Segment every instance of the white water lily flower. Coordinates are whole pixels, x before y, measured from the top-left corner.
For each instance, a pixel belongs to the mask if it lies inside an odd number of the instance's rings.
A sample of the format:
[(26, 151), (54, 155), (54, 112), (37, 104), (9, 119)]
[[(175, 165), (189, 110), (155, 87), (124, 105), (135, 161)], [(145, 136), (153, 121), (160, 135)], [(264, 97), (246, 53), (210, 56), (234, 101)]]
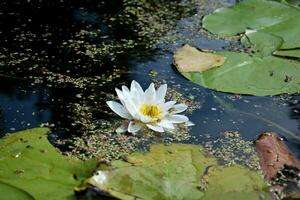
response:
[(165, 97), (167, 90), (167, 84), (161, 85), (156, 91), (153, 83), (150, 84), (149, 88), (144, 91), (140, 85), (136, 81), (132, 81), (130, 89), (125, 86), (122, 86), (122, 90), (115, 88), (121, 104), (114, 101), (108, 101), (106, 102), (111, 109), (122, 118), (127, 119), (128, 122), (119, 127), (115, 132), (121, 133), (127, 131), (131, 133), (136, 133), (144, 126), (157, 132), (163, 132), (167, 130), (174, 129), (174, 124), (183, 123), (187, 125), (192, 125), (189, 121), (188, 116), (177, 114), (187, 110), (187, 105), (183, 104), (176, 104), (176, 101), (171, 101), (165, 102)]

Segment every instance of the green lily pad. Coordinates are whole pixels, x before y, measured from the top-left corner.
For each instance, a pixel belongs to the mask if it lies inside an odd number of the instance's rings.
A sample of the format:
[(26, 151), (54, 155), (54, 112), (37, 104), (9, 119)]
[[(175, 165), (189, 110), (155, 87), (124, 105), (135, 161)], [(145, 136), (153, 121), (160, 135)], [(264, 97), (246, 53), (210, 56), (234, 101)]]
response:
[(288, 49), (300, 47), (300, 37), (299, 39), (300, 31), (299, 27), (300, 25), (300, 9), (286, 3), (282, 3), (273, 1), (261, 0), (245, 0), (235, 6), (228, 8), (217, 9), (215, 12), (203, 18), (203, 27), (212, 33), (223, 36), (233, 36), (240, 33), (244, 33), (246, 29), (257, 30), (272, 34), (282, 38), (284, 42), (281, 47), (283, 49)]
[(279, 58), (272, 56), (262, 58), (258, 57), (253, 57), (245, 53), (227, 52), (218, 52), (217, 54), (226, 58), (225, 62), (221, 67), (212, 69), (201, 73), (199, 72), (195, 72), (181, 73), (188, 79), (202, 86), (219, 91), (241, 94), (249, 94), (258, 96), (275, 95), (285, 93), (296, 93), (300, 91), (300, 76), (299, 72), (300, 68), (300, 64), (296, 61)]
[(4, 200), (12, 200), (16, 199), (21, 200), (34, 200), (34, 199), (31, 195), (24, 191), (20, 189), (5, 183), (1, 182), (0, 183), (0, 189), (1, 199)]
[(261, 177), (254, 172), (240, 166), (234, 166), (230, 167), (217, 168), (209, 174), (209, 186), (205, 193), (204, 199), (220, 199), (222, 196), (222, 200), (226, 200), (241, 199), (245, 200), (266, 199), (270, 199), (268, 193), (259, 190), (263, 190), (262, 186), (265, 184)]
[[(25, 197), (21, 199), (39, 199), (43, 200), (52, 199), (68, 199), (73, 197), (73, 188), (81, 182), (83, 178), (88, 177), (96, 166), (96, 161), (92, 160), (87, 162), (80, 161), (75, 159), (67, 158), (59, 153), (49, 142), (47, 138), (48, 129), (44, 128), (36, 128), (15, 133), (5, 137), (0, 140), (0, 183), (1, 199), (8, 199), (12, 200), (17, 199), (19, 200), (22, 194)], [(12, 190), (16, 191), (16, 197), (11, 194)]]
[(274, 26), (267, 26), (261, 29), (261, 31), (269, 33), (277, 36), (282, 38), (284, 41), (280, 49), (288, 49), (299, 48), (300, 46), (300, 36), (299, 38), (300, 32), (300, 28), (299, 30), (300, 22), (299, 20), (300, 16), (300, 11), (298, 8), (298, 15), (294, 16), (287, 20), (273, 25)]
[(286, 2), (297, 6), (300, 6), (300, 0), (281, 0), (282, 2)]
[(299, 10), (296, 8), (279, 2), (263, 0), (244, 0), (236, 5), (228, 8), (221, 8), (217, 10), (211, 14), (204, 17), (203, 22), (203, 27), (215, 34), (226, 36), (231, 36), (235, 35), (239, 33), (243, 33), (247, 29), (259, 29), (283, 22), (292, 18), (293, 17), (298, 15)]
[(260, 31), (250, 30), (246, 30), (244, 37), (246, 38), (241, 39), (241, 41), (245, 46), (252, 47), (256, 54), (256, 56), (264, 57), (272, 55), (273, 52), (280, 48), (283, 42), (283, 39), (280, 37), (276, 36), (272, 34), (267, 33)]
[(274, 52), (273, 55), (287, 57), (294, 58), (298, 58), (296, 59), (300, 58), (300, 49), (292, 49), (288, 50), (279, 50)]
[[(300, 9), (285, 2), (281, 2), (261, 0), (245, 0), (232, 7), (219, 9), (207, 16), (203, 20), (203, 27), (215, 34), (226, 36), (232, 36), (242, 32), (244, 34), (240, 41), (247, 47), (252, 49), (254, 53), (249, 54), (233, 52), (219, 52), (215, 54), (223, 56), (227, 59), (222, 66), (203, 72), (199, 71), (187, 72), (181, 71), (185, 77), (194, 82), (205, 87), (219, 91), (232, 93), (256, 95), (257, 96), (276, 95), (284, 93), (292, 94), (300, 91), (300, 78), (299, 73), (300, 67), (300, 63), (295, 60), (286, 59), (286, 57), (300, 58), (299, 50), (300, 44)], [(282, 56), (277, 57), (273, 55)]]
[[(119, 199), (128, 200), (138, 199), (157, 200), (165, 200), (170, 199), (174, 200), (195, 199), (211, 199), (212, 192), (223, 197), (221, 199), (228, 199), (233, 196), (233, 192), (238, 192), (240, 196), (246, 198), (250, 194), (253, 199), (258, 199), (262, 195), (268, 197), (268, 193), (265, 192), (266, 186), (261, 175), (240, 166), (230, 167), (224, 167), (218, 166), (216, 159), (205, 155), (202, 148), (195, 145), (175, 144), (169, 145), (157, 144), (152, 145), (148, 153), (135, 153), (129, 156), (124, 160), (113, 161), (110, 165), (106, 165), (101, 167), (96, 175), (88, 179), (81, 186), (77, 188), (77, 191), (87, 191), (90, 187), (95, 188), (108, 195)], [(219, 181), (217, 177), (224, 179)], [(209, 170), (215, 168), (218, 170)], [(227, 177), (227, 172), (230, 177)], [(245, 191), (245, 196), (242, 195)]]

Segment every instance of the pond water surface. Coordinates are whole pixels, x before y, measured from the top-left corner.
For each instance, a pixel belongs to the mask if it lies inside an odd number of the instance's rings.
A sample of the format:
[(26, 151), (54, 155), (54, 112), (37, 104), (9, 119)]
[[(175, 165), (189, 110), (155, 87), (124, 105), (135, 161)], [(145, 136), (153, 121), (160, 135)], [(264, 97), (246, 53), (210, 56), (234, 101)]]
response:
[[(219, 137), (224, 131), (238, 131), (244, 139), (253, 141), (263, 132), (275, 132), (284, 137), (288, 145), (300, 159), (300, 142), (299, 125), (300, 111), (300, 95), (266, 97), (242, 96), (213, 91), (192, 83), (187, 80), (177, 72), (173, 65), (173, 55), (176, 49), (186, 43), (202, 49), (221, 50), (225, 49), (234, 50), (242, 49), (241, 45), (235, 40), (225, 40), (214, 38), (201, 30), (201, 17), (219, 7), (232, 5), (236, 1), (175, 1), (169, 4), (168, 1), (137, 1), (132, 0), (122, 1), (39, 1), (4, 0), (0, 2), (0, 131), (2, 135), (28, 128), (36, 127), (43, 124), (52, 128), (52, 132), (63, 138), (68, 137), (72, 134), (80, 134), (78, 126), (86, 123), (92, 125), (94, 119), (106, 119), (112, 116), (105, 104), (106, 100), (114, 98), (114, 88), (130, 84), (131, 80), (136, 80), (145, 88), (153, 81), (160, 83), (167, 83), (170, 88), (175, 88), (186, 97), (200, 103), (200, 107), (187, 115), (195, 124), (191, 131), (192, 137), (183, 142), (200, 144), (205, 140), (211, 140)], [(85, 112), (90, 115), (91, 122), (84, 122), (88, 117), (78, 115), (83, 111), (74, 112), (74, 105), (81, 105), (89, 108), (97, 105), (100, 109)], [(86, 131), (95, 130), (85, 127)], [(138, 12), (136, 8), (142, 8)]]

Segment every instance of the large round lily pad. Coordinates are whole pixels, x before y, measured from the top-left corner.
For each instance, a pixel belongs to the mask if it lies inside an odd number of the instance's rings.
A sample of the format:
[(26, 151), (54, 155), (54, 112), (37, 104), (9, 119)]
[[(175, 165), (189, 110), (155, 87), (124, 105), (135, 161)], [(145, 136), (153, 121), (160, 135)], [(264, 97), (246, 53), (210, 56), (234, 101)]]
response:
[(240, 199), (258, 199), (261, 197), (269, 198), (266, 185), (263, 180), (262, 176), (255, 172), (241, 166), (225, 167), (219, 166), (216, 159), (206, 155), (201, 147), (195, 145), (173, 144), (169, 145), (157, 144), (151, 146), (149, 153), (135, 153), (129, 156), (124, 160), (113, 161), (110, 165), (105, 165), (100, 168), (97, 174), (87, 180), (84, 184), (77, 188), (77, 191), (86, 190), (91, 187), (96, 189), (104, 194), (120, 199), (127, 200), (141, 199), (154, 200), (183, 200), (187, 199), (192, 200), (232, 199), (236, 193)]
[(183, 75), (190, 80), (202, 86), (219, 91), (241, 94), (248, 94), (260, 96), (271, 95), (275, 95), (285, 93), (295, 93), (300, 91), (300, 63), (296, 61), (284, 59), (272, 56), (265, 57), (261, 58), (260, 56), (251, 56), (245, 53), (227, 52), (219, 52), (216, 54), (226, 58), (225, 62), (222, 66), (203, 72), (182, 72)]
[(255, 173), (240, 166), (233, 166), (231, 167), (217, 168), (210, 173), (209, 174), (209, 186), (208, 186), (203, 199), (212, 200), (218, 200), (216, 199), (225, 200), (241, 199), (246, 200), (269, 199), (269, 194), (262, 192), (260, 192), (260, 196), (258, 196), (258, 192), (255, 188), (254, 183), (258, 185), (258, 190), (262, 190), (261, 185), (264, 185), (263, 181), (260, 176)]
[(21, 189), (5, 183), (1, 182), (0, 183), (0, 189), (1, 199), (4, 200), (34, 200), (34, 198), (29, 194)]
[(73, 190), (73, 187), (79, 184), (83, 178), (88, 177), (96, 166), (96, 161), (92, 160), (85, 162), (75, 159), (68, 158), (60, 154), (49, 142), (47, 138), (47, 133), (49, 130), (45, 128), (37, 128), (19, 132), (0, 139), (0, 183), (1, 199), (19, 200), (22, 199), (51, 200), (59, 200), (75, 198)]

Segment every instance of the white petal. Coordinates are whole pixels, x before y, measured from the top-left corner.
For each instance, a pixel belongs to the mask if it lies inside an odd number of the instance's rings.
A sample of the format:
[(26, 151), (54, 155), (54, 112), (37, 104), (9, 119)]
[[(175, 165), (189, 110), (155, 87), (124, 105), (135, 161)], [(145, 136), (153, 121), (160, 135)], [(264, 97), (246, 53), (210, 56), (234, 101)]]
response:
[(116, 88), (116, 90), (115, 88), (117, 94), (119, 98), (119, 99), (123, 105), (130, 114), (133, 118), (136, 114), (136, 107), (133, 105), (137, 104), (132, 101), (133, 99), (131, 98), (131, 94), (126, 92), (122, 92), (122, 91)]
[(124, 102), (126, 109), (130, 114), (132, 117), (132, 118), (137, 119), (137, 113), (138, 115), (137, 111), (137, 108), (135, 104), (132, 100), (133, 99), (127, 98)]
[(143, 122), (144, 123), (148, 123), (152, 121), (153, 119), (150, 117), (146, 116), (142, 114), (139, 114), (139, 120)]
[(185, 123), (185, 126), (194, 126), (196, 124), (192, 123), (194, 122), (188, 121)]
[(156, 91), (153, 83), (151, 83), (149, 87), (145, 92), (145, 96), (144, 97), (146, 102), (154, 103), (153, 102), (155, 101), (156, 97)]
[(128, 125), (129, 124), (122, 124), (121, 126), (116, 129), (116, 133), (125, 133), (127, 131)]
[(115, 90), (119, 99), (124, 106), (125, 106), (125, 101), (127, 94), (126, 96), (126, 92), (123, 92), (117, 88), (115, 88)]
[(174, 105), (172, 108), (175, 110), (173, 111), (171, 112), (173, 113), (180, 113), (184, 111), (188, 108), (188, 106), (184, 104), (176, 104), (178, 105)]
[(162, 121), (158, 123), (158, 125), (164, 128), (169, 129), (174, 129), (175, 128), (172, 122), (171, 122), (167, 120), (162, 120)]
[(132, 121), (129, 123), (128, 130), (128, 132), (132, 133), (136, 133), (137, 132), (141, 129), (141, 125), (139, 123)]
[(136, 114), (136, 107), (134, 105), (137, 103), (132, 102), (132, 97), (131, 99), (130, 93), (126, 92), (127, 91), (122, 92), (122, 91), (116, 88), (116, 90), (115, 88), (117, 94), (119, 98), (119, 99), (128, 112), (130, 113), (131, 117), (130, 119), (134, 118)]
[(128, 88), (129, 87), (123, 86), (122, 87), (122, 92), (126, 92), (129, 93), (130, 92)]
[(183, 123), (189, 121), (188, 117), (187, 117), (183, 115), (171, 115), (167, 117), (167, 121), (168, 120), (173, 123)]
[(144, 92), (142, 88), (139, 84), (139, 83), (133, 80), (131, 84), (131, 87), (130, 96), (132, 100), (135, 104), (136, 105), (138, 105), (142, 103), (143, 101), (144, 103)]
[(165, 97), (167, 90), (167, 84), (164, 84), (162, 85), (157, 89), (156, 94), (156, 101), (160, 103), (164, 103), (165, 101)]
[(131, 84), (131, 91), (134, 90), (138, 91), (138, 93), (143, 94), (144, 94), (144, 92), (142, 88), (139, 83), (134, 80), (133, 80)]
[(117, 114), (123, 118), (130, 119), (132, 119), (131, 115), (129, 113), (121, 104), (114, 101), (108, 101), (106, 102), (107, 104), (110, 108), (112, 110)]
[(160, 132), (164, 132), (164, 129), (160, 126), (156, 126), (148, 124), (146, 126), (150, 129), (154, 130), (152, 131)]
[(167, 111), (176, 104), (176, 101), (169, 101), (161, 105), (160, 106), (163, 110), (164, 111), (166, 112)]

